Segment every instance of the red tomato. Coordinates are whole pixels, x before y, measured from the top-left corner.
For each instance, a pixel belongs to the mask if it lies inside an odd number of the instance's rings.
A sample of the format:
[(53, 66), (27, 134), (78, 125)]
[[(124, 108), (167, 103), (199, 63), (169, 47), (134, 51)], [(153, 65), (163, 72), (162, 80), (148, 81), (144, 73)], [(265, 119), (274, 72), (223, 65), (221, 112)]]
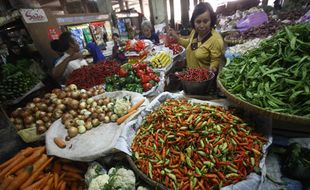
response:
[(143, 84), (148, 83), (151, 79), (149, 76), (145, 75), (141, 77), (141, 83)]
[(126, 77), (128, 73), (125, 69), (121, 68), (120, 69), (118, 73), (119, 76), (122, 77)]
[(144, 83), (146, 84), (143, 84), (143, 88), (145, 92), (149, 90), (153, 87), (152, 84), (148, 83)]

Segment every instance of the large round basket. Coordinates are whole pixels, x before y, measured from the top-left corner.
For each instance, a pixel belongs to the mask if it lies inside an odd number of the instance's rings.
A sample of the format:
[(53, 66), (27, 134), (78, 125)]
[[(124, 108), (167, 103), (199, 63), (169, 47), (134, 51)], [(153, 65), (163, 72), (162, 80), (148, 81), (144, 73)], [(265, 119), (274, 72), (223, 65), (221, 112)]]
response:
[(140, 177), (140, 178), (151, 186), (153, 190), (170, 190), (167, 188), (163, 185), (162, 184), (152, 180), (153, 179), (151, 179), (140, 170), (136, 165), (132, 159), (128, 154), (126, 157), (128, 162), (130, 166), (138, 177)]
[(305, 125), (309, 127), (310, 125), (310, 118), (294, 115), (284, 113), (274, 112), (252, 104), (243, 100), (242, 100), (234, 95), (227, 91), (219, 79), (218, 77), (217, 79), (217, 85), (219, 89), (223, 92), (230, 101), (242, 108), (251, 112), (263, 115), (264, 116), (270, 117), (273, 119), (280, 121), (290, 122), (291, 123)]

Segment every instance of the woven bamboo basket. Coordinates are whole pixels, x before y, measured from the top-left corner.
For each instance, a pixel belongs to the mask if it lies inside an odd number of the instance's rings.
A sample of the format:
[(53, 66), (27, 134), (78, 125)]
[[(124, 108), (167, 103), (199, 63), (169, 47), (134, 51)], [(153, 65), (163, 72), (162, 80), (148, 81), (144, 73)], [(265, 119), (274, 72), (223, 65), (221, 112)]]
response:
[(136, 165), (130, 156), (127, 155), (126, 157), (128, 162), (130, 166), (138, 177), (140, 178), (152, 187), (152, 190), (170, 190), (167, 188), (162, 184), (155, 181), (151, 179), (140, 170)]
[(229, 92), (227, 91), (219, 79), (218, 77), (217, 80), (217, 85), (219, 89), (223, 92), (230, 101), (242, 108), (244, 108), (244, 109), (254, 113), (261, 114), (261, 115), (271, 117), (271, 118), (276, 120), (288, 122), (296, 124), (305, 125), (309, 127), (310, 127), (310, 118), (294, 115), (284, 113), (274, 112), (255, 105), (240, 99)]

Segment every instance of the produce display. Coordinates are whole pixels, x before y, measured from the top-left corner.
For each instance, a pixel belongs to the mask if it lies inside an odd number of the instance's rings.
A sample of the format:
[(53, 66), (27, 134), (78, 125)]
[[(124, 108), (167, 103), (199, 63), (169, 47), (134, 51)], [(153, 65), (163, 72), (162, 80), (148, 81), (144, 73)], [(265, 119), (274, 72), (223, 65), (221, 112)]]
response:
[(16, 65), (10, 64), (5, 64), (1, 65), (2, 73), (1, 72), (0, 93), (0, 102), (4, 102), (10, 100), (14, 100), (23, 95), (32, 88), (40, 81), (38, 77), (36, 77), (33, 73), (29, 72), (28, 72), (26, 68), (29, 67), (28, 62), (24, 62), (26, 63), (20, 63)]
[(277, 32), (278, 30), (283, 24), (282, 25), (279, 21), (273, 20), (269, 20), (269, 21), (259, 26), (251, 28), (248, 30), (244, 32), (240, 32), (236, 31), (231, 33), (225, 37), (225, 40), (229, 40), (237, 43), (237, 42), (241, 41), (241, 42), (256, 38), (265, 38)]
[[(116, 122), (120, 118), (129, 113), (129, 109), (131, 108), (131, 101), (129, 96), (118, 98), (111, 98), (103, 96), (97, 99), (92, 98), (77, 100), (72, 100), (71, 109), (62, 115), (62, 123), (67, 130), (68, 136), (67, 134), (66, 140), (70, 140), (71, 138), (75, 137), (79, 134), (82, 134), (91, 129), (98, 126), (102, 122), (107, 123), (112, 122)], [(56, 142), (55, 142), (61, 148), (66, 148)]]
[(57, 189), (61, 190), (70, 189), (76, 189), (80, 190), (84, 189), (85, 184), (82, 176), (84, 175), (83, 165), (79, 164), (77, 165), (72, 162), (67, 160), (63, 160), (52, 157), (47, 156), (45, 153), (45, 147), (38, 147), (34, 148), (28, 147), (18, 152), (14, 157), (0, 165), (1, 170), (0, 177), (0, 189), (13, 190), (23, 189), (23, 190), (46, 189)]
[(134, 160), (138, 168), (151, 179), (157, 182), (164, 184), (167, 188), (176, 189), (219, 189), (230, 184), (236, 183), (246, 178), (249, 173), (253, 171), (254, 167), (258, 167), (262, 154), (262, 146), (266, 143), (266, 139), (253, 131), (253, 127), (250, 126), (241, 119), (220, 107), (212, 107), (203, 104), (191, 103), (185, 99), (168, 99), (145, 117), (135, 137), (131, 146)]
[(177, 72), (176, 75), (179, 79), (179, 80), (190, 81), (195, 81), (199, 82), (208, 80), (214, 76), (214, 74), (207, 69), (205, 68), (190, 68), (185, 71), (181, 72)]
[(159, 76), (149, 67), (148, 67), (146, 63), (138, 63), (131, 65), (129, 64), (125, 66), (119, 70), (118, 74), (108, 77), (106, 77), (105, 81), (106, 85), (105, 90), (109, 92), (117, 90), (126, 90), (140, 93), (149, 91), (152, 87), (157, 85), (160, 80)]
[(172, 63), (172, 57), (166, 52), (162, 51), (158, 53), (150, 59), (150, 63), (153, 68), (163, 68)]
[(171, 44), (166, 44), (165, 47), (167, 47), (173, 51), (173, 55), (175, 55), (180, 54), (183, 50), (182, 46), (176, 43), (169, 43)]
[(64, 113), (69, 112), (73, 112), (77, 114), (75, 110), (79, 107), (80, 100), (86, 100), (91, 97), (103, 93), (102, 87), (94, 87), (88, 90), (78, 90), (76, 85), (71, 84), (63, 90), (59, 89), (55, 89), (50, 93), (45, 94), (43, 98), (34, 98), (32, 102), (28, 103), (24, 108), (18, 108), (12, 112), (10, 120), (18, 131), (27, 128), (37, 127), (37, 134), (43, 134), (51, 125), (54, 121), (62, 117)]
[(110, 76), (118, 72), (120, 65), (118, 62), (112, 61), (105, 61), (95, 64), (87, 65), (73, 71), (69, 76), (66, 82), (66, 85), (74, 84), (78, 86), (78, 88), (83, 89), (88, 89), (94, 86), (103, 84), (105, 77)]
[(126, 41), (125, 50), (128, 51), (133, 51), (140, 52), (146, 48), (146, 42), (145, 44), (144, 40), (128, 40)]
[(242, 44), (238, 44), (234, 46), (228, 48), (225, 53), (225, 57), (231, 57), (228, 55), (235, 56), (233, 57), (239, 56), (251, 50), (251, 49), (258, 48), (260, 43), (263, 39), (257, 38), (250, 40)]
[(136, 180), (135, 175), (132, 170), (124, 168), (125, 167), (116, 167), (118, 168), (113, 167), (108, 170), (110, 171), (106, 171), (101, 165), (96, 162), (93, 162), (89, 167), (85, 175), (86, 183), (87, 185), (89, 190), (101, 190), (122, 189), (126, 189), (131, 190), (135, 189)]
[(310, 63), (309, 51), (310, 33), (310, 24), (300, 24), (286, 27), (285, 27), (271, 38), (261, 42), (260, 47), (252, 50), (239, 58), (235, 58), (233, 62), (224, 67), (220, 74), (219, 78), (224, 87), (232, 94), (241, 99), (250, 103), (271, 111), (297, 115), (306, 117), (310, 117), (310, 111), (309, 107), (310, 103)]

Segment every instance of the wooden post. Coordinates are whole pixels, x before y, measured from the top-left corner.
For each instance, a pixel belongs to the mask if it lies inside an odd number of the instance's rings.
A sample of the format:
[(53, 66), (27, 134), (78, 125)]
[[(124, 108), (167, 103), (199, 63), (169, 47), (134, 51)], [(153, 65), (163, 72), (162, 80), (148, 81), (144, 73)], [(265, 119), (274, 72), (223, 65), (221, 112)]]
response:
[(81, 0), (81, 3), (85, 13), (89, 13), (88, 4), (88, 0)]
[(124, 1), (122, 0), (118, 0), (119, 6), (121, 11), (124, 10)]
[(189, 0), (181, 0), (181, 22), (183, 26), (184, 27), (188, 27), (190, 26), (189, 21)]
[(59, 0), (59, 1), (61, 5), (61, 7), (64, 12), (64, 14), (68, 14), (66, 3), (67, 3), (66, 0)]
[(141, 13), (144, 14), (143, 0), (139, 0), (140, 10), (141, 8)]
[(198, 3), (198, 0), (194, 0), (194, 5), (195, 7)]
[(170, 6), (170, 19), (171, 17), (170, 22), (170, 27), (175, 28), (174, 12), (174, 0), (169, 0)]
[(149, 0), (150, 15), (150, 20), (153, 25), (154, 25), (155, 21), (154, 19), (154, 15), (153, 6), (154, 6), (152, 0)]

